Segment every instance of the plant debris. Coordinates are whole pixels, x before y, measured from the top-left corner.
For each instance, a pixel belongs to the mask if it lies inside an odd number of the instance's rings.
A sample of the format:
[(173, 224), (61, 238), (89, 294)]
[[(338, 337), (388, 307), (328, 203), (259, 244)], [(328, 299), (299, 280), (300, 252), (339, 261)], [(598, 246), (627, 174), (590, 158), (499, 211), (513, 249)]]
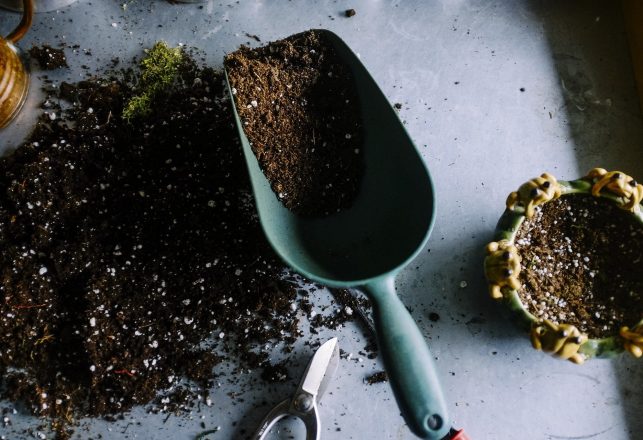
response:
[(41, 69), (48, 70), (52, 70), (64, 67), (68, 67), (67, 60), (63, 49), (57, 49), (45, 44), (41, 46), (33, 46), (29, 51), (30, 56), (35, 60), (36, 60)]
[(177, 79), (179, 67), (182, 65), (183, 57), (183, 52), (178, 48), (169, 48), (165, 42), (159, 41), (152, 48), (146, 51), (146, 56), (141, 62), (142, 74), (140, 78), (140, 83), (136, 85), (137, 90), (135, 96), (131, 97), (123, 110), (123, 118), (128, 121), (140, 116), (149, 115), (152, 111), (151, 106), (153, 98), (161, 91), (167, 88)]
[(261, 42), (261, 40), (259, 36), (255, 34), (251, 34), (246, 32), (245, 34), (248, 38), (252, 38), (254, 40), (258, 42)]
[(303, 216), (326, 216), (350, 207), (357, 194), (363, 170), (363, 131), (358, 100), (352, 75), (323, 33), (308, 31), (271, 43), (264, 47), (253, 49), (244, 46), (226, 57), (225, 63), (235, 96), (236, 107), (253, 150), (263, 171), (280, 201), (290, 210)]
[[(139, 89), (132, 85), (150, 76), (156, 67), (143, 61), (142, 72), (92, 79), (75, 84), (62, 83), (57, 97), (47, 97), (50, 104), (69, 100), (69, 108), (48, 106), (27, 142), (8, 157), (0, 159), (0, 287), (0, 370), (6, 399), (25, 402), (33, 414), (49, 418), (60, 439), (68, 438), (73, 421), (80, 417), (112, 416), (139, 404), (151, 403), (150, 412), (190, 409), (197, 395), (206, 396), (220, 362), (227, 359), (242, 368), (265, 368), (267, 380), (284, 380), (284, 371), (268, 360), (277, 343), (287, 351), (302, 333), (300, 320), (312, 309), (308, 294), (315, 289), (289, 274), (270, 247), (260, 227), (221, 72), (199, 66), (183, 51), (171, 84), (150, 94), (150, 108), (130, 123), (120, 115)], [(186, 387), (183, 378), (196, 385)]]
[(616, 335), (622, 325), (633, 326), (643, 318), (643, 226), (632, 214), (619, 208), (611, 201), (586, 195), (568, 195), (538, 207), (533, 219), (525, 219), (516, 237), (516, 246), (522, 257), (520, 279), (522, 287), (519, 291), (520, 299), (537, 319), (548, 319), (555, 323), (570, 323), (593, 339)]

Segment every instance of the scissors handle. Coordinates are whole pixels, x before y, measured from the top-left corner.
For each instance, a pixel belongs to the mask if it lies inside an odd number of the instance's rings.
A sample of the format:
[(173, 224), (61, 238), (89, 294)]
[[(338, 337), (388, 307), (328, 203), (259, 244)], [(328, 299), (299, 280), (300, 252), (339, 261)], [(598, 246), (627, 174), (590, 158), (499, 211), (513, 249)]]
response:
[(311, 408), (306, 412), (297, 411), (293, 406), (293, 400), (287, 399), (277, 405), (264, 417), (255, 433), (250, 440), (264, 440), (274, 425), (281, 419), (289, 416), (293, 416), (299, 418), (303, 421), (306, 428), (306, 440), (319, 440), (321, 435), (321, 430), (317, 406), (315, 399), (313, 399)]

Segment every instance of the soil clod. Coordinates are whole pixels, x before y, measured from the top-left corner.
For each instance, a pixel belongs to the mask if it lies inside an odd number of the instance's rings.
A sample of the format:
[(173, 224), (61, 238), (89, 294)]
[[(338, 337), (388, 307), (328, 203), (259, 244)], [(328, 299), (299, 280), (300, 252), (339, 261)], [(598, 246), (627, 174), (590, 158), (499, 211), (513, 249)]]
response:
[(68, 67), (67, 60), (63, 49), (57, 49), (45, 44), (46, 45), (32, 47), (29, 51), (31, 57), (36, 60), (41, 69), (48, 70), (52, 70), (64, 67)]
[(388, 377), (386, 372), (385, 371), (381, 371), (370, 375), (365, 378), (365, 382), (369, 385), (371, 385), (388, 381)]

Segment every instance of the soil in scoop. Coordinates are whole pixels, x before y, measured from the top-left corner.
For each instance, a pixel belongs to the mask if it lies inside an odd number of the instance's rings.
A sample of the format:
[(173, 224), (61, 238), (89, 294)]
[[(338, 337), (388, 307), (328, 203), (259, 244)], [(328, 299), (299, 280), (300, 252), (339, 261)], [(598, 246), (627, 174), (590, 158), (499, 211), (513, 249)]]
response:
[[(153, 411), (191, 410), (195, 394), (206, 395), (216, 365), (225, 358), (242, 368), (263, 368), (274, 371), (268, 359), (277, 341), (288, 349), (301, 334), (300, 321), (310, 308), (309, 289), (296, 289), (264, 237), (257, 218), (246, 171), (220, 73), (198, 66), (186, 56), (174, 85), (154, 98), (151, 113), (128, 124), (121, 117), (124, 104), (134, 94), (129, 81), (101, 78), (59, 86), (61, 96), (49, 97), (47, 108), (28, 142), (0, 162), (0, 317), (0, 372), (5, 390), (3, 397), (26, 402), (34, 414), (51, 417), (60, 439), (68, 435), (67, 426), (74, 418), (118, 413), (157, 398)], [(58, 97), (74, 104), (69, 110), (51, 107)], [(282, 380), (283, 375), (265, 374), (267, 380)], [(180, 378), (192, 379), (197, 386), (186, 385)], [(158, 392), (170, 395), (162, 402)]]
[(358, 191), (363, 167), (363, 133), (358, 100), (351, 72), (342, 62), (324, 35), (314, 31), (307, 31), (256, 49), (244, 47), (226, 57), (225, 63), (231, 83), (239, 116), (243, 122), (245, 132), (262, 169), (276, 195), (285, 206), (297, 214), (308, 216), (326, 216), (350, 207)]
[(516, 245), (522, 258), (520, 280), (523, 286), (519, 291), (520, 298), (534, 316), (558, 323), (563, 322), (573, 324), (590, 337), (598, 338), (617, 334), (622, 325), (634, 326), (643, 316), (643, 227), (630, 213), (619, 208), (611, 201), (586, 195), (572, 195), (559, 198), (542, 206), (531, 220), (525, 220), (516, 236)]

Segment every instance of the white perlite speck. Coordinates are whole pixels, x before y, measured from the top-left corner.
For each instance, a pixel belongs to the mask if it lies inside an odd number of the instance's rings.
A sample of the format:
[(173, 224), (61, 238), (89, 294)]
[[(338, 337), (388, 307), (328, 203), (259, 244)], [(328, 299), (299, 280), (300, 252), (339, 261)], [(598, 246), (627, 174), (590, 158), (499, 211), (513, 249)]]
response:
[(48, 271), (48, 269), (44, 266), (39, 269), (39, 275), (43, 275), (47, 273)]
[(95, 327), (96, 325), (96, 320), (93, 316), (91, 319), (90, 317), (89, 323), (91, 327)]

